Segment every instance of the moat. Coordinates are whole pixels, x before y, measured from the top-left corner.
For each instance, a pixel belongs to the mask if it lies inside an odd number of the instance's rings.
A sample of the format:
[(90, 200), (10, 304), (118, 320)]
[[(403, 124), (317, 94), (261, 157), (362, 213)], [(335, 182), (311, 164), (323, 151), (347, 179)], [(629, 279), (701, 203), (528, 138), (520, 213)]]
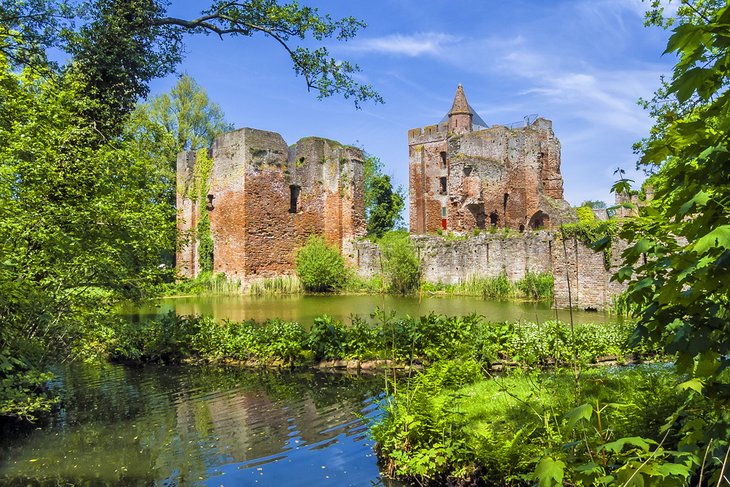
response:
[[(166, 298), (154, 301), (142, 307), (138, 314), (142, 317), (161, 314), (173, 310), (180, 315), (200, 314), (237, 321), (249, 320), (262, 321), (273, 318), (299, 322), (307, 328), (316, 316), (327, 314), (349, 325), (352, 316), (358, 316), (369, 321), (371, 313), (379, 308), (389, 313), (393, 311), (399, 316), (409, 315), (413, 317), (434, 313), (449, 315), (460, 315), (479, 314), (492, 321), (543, 321), (557, 319), (567, 322), (571, 319), (568, 309), (552, 309), (550, 303), (530, 303), (489, 301), (475, 297), (435, 296), (426, 294), (422, 296), (364, 295), (300, 295), (273, 297), (231, 296), (203, 296)], [(588, 312), (573, 309), (574, 322), (601, 323), (617, 319), (604, 312)]]
[[(168, 366), (77, 365), (56, 368), (54, 386), (61, 394), (61, 404), (43, 427), (3, 430), (0, 445), (0, 484), (179, 485), (349, 485), (353, 486), (400, 485), (381, 479), (367, 424), (378, 417), (386, 383), (381, 374), (328, 373), (310, 370), (285, 371), (205, 366)], [(402, 315), (418, 316), (432, 312), (454, 315), (476, 313), (493, 320), (553, 320), (556, 312), (546, 304), (483, 301), (467, 297), (325, 296), (297, 296), (260, 298), (241, 296), (163, 298), (139, 310), (139, 317), (175, 310), (178, 314), (209, 314), (221, 319), (262, 321), (272, 317), (298, 321), (308, 327), (315, 316), (327, 313), (348, 323), (352, 315), (368, 317), (376, 307)], [(574, 312), (575, 322), (605, 322), (609, 316), (599, 313)], [(568, 310), (558, 310), (559, 319), (569, 320)]]

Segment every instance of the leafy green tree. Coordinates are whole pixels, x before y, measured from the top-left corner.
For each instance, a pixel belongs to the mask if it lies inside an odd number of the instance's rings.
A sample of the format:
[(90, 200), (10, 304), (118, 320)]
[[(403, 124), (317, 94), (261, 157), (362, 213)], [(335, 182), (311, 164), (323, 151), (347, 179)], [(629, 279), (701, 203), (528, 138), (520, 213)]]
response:
[(368, 234), (382, 237), (384, 233), (394, 229), (401, 220), (401, 213), (405, 206), (405, 199), (403, 187), (393, 188), (390, 176), (383, 174), (383, 163), (376, 156), (368, 155), (364, 160), (364, 202)]
[(173, 170), (177, 154), (182, 151), (196, 150), (210, 147), (217, 136), (233, 129), (232, 124), (228, 123), (220, 106), (210, 100), (205, 89), (197, 83), (189, 75), (182, 75), (174, 87), (167, 93), (157, 96), (146, 102), (138, 105), (132, 115), (131, 126), (143, 131), (150, 131), (150, 124), (157, 126), (165, 133), (170, 135), (175, 145), (167, 148), (163, 138), (162, 145)]
[(599, 200), (586, 200), (581, 203), (580, 207), (588, 207), (592, 209), (605, 209), (607, 208), (607, 204), (603, 201)]
[(647, 17), (649, 23), (674, 27), (666, 51), (678, 55), (673, 75), (646, 105), (657, 120), (649, 137), (636, 146), (641, 154), (640, 164), (652, 173), (653, 197), (639, 217), (624, 224), (621, 236), (632, 242), (624, 254), (624, 265), (615, 276), (621, 281), (629, 281), (628, 297), (638, 308), (638, 336), (664, 345), (667, 352), (676, 354), (678, 370), (689, 377), (682, 387), (703, 393), (713, 401), (716, 410), (693, 415), (684, 425), (682, 445), (687, 450), (696, 449), (699, 463), (703, 460), (699, 449), (708, 448), (706, 471), (713, 468), (717, 478), (730, 433), (728, 366), (730, 362), (730, 210), (730, 19), (730, 7), (725, 1), (682, 1), (677, 17), (665, 20), (658, 1)]
[(9, 350), (12, 355), (39, 365), (55, 355), (69, 357), (77, 353), (78, 339), (90, 330), (106, 326), (113, 309), (121, 300), (141, 298), (160, 277), (159, 256), (173, 232), (170, 216), (172, 209), (156, 200), (165, 183), (156, 170), (156, 163), (140, 150), (133, 140), (123, 137), (93, 147), (77, 145), (82, 129), (76, 114), (86, 100), (83, 83), (66, 82), (62, 87), (39, 76), (31, 69), (17, 75), (8, 69), (8, 64), (0, 61), (0, 98), (4, 100), (0, 118), (0, 292), (0, 350)]

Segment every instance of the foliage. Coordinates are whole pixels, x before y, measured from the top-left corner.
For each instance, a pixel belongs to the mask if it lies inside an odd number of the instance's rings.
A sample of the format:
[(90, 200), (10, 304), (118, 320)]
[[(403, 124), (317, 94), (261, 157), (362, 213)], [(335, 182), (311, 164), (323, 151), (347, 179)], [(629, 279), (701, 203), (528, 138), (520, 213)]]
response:
[(121, 300), (139, 298), (149, 293), (166, 271), (158, 268), (160, 254), (173, 231), (170, 215), (172, 210), (155, 199), (164, 184), (152, 161), (125, 137), (91, 146), (79, 145), (79, 141), (94, 138), (85, 134), (94, 129), (76, 115), (86, 104), (84, 85), (71, 82), (62, 87), (40, 78), (31, 71), (15, 74), (2, 65), (0, 69), (0, 96), (4, 101), (0, 118), (0, 303), (1, 346), (23, 339), (35, 340), (48, 352), (68, 353), (75, 338), (89, 326), (94, 326)]
[(608, 220), (604, 221), (594, 221), (590, 223), (563, 224), (560, 229), (563, 240), (573, 238), (577, 239), (595, 250), (602, 250), (604, 255), (604, 266), (608, 269), (610, 268), (611, 250), (612, 243), (618, 234), (619, 230), (619, 223), (614, 220)]
[(583, 206), (577, 207), (576, 211), (580, 225), (589, 225), (596, 221), (595, 215), (592, 209), (588, 206)]
[(586, 200), (581, 203), (580, 207), (587, 207), (591, 209), (605, 209), (607, 208), (607, 204), (603, 201), (599, 200)]
[(167, 282), (158, 287), (157, 293), (164, 296), (177, 296), (194, 295), (198, 296), (211, 295), (237, 295), (241, 294), (244, 288), (240, 280), (230, 278), (224, 273), (202, 272), (192, 279), (184, 278), (179, 278), (174, 282)]
[(58, 402), (58, 397), (49, 392), (47, 383), (53, 379), (53, 375), (49, 373), (40, 371), (31, 364), (19, 358), (15, 357), (9, 349), (2, 349), (0, 353), (0, 416), (11, 417), (33, 422), (40, 415), (48, 413), (53, 405)]
[(420, 261), (408, 233), (403, 231), (396, 231), (385, 234), (378, 242), (382, 257), (382, 267), (384, 279), (390, 292), (400, 294), (408, 294), (414, 292), (419, 288), (420, 278)]
[(150, 124), (157, 126), (169, 134), (174, 142), (174, 147), (168, 149), (167, 159), (174, 171), (176, 155), (182, 151), (193, 151), (203, 148), (209, 148), (217, 136), (233, 129), (232, 125), (225, 120), (224, 113), (219, 105), (209, 99), (206, 90), (188, 75), (182, 75), (168, 93), (159, 95), (144, 103), (137, 105), (131, 116), (131, 123), (141, 130), (147, 130)]
[(531, 300), (540, 301), (551, 301), (553, 296), (554, 282), (554, 276), (549, 273), (539, 273), (527, 271), (522, 279), (515, 282), (515, 285), (522, 295)]
[[(632, 469), (620, 467), (632, 464), (634, 457), (644, 461), (652, 455), (643, 449), (662, 440), (655, 437), (657, 424), (661, 424), (665, 414), (682, 404), (685, 396), (674, 388), (674, 372), (660, 366), (646, 366), (636, 369), (610, 369), (585, 371), (577, 384), (573, 372), (563, 371), (549, 374), (517, 371), (482, 382), (479, 367), (471, 361), (445, 362), (418, 375), (411, 381), (392, 384), (393, 397), (385, 402), (385, 415), (371, 428), (386, 475), (422, 484), (443, 484), (448, 477), (451, 481), (487, 480), (488, 485), (518, 486), (525, 485), (560, 485), (559, 478), (571, 485), (626, 485), (620, 482), (612, 483), (606, 476), (613, 474), (625, 481)], [(649, 485), (671, 485), (670, 480), (686, 478), (687, 466), (681, 463), (664, 464), (662, 460), (686, 460), (686, 455), (670, 452), (678, 438), (666, 438), (660, 451), (647, 461), (639, 475)], [(461, 371), (452, 382), (442, 379), (444, 368)], [(571, 469), (565, 467), (586, 460), (585, 468)], [(601, 483), (596, 475), (602, 467), (606, 475)], [(631, 434), (634, 438), (624, 441), (615, 439)], [(609, 403), (615, 397), (621, 397), (621, 404)], [(592, 477), (595, 482), (578, 483)], [(695, 407), (701, 407), (701, 401), (693, 401)], [(679, 474), (682, 465), (686, 475)], [(596, 465), (588, 466), (591, 459)]]
[[(629, 283), (628, 299), (636, 308), (638, 323), (636, 338), (662, 345), (669, 354), (676, 354), (679, 372), (690, 374), (686, 386), (700, 391), (713, 400), (709, 403), (716, 412), (726, 409), (730, 396), (730, 385), (726, 371), (730, 364), (730, 288), (730, 180), (730, 45), (727, 32), (730, 21), (730, 5), (720, 1), (683, 1), (675, 18), (664, 19), (658, 2), (647, 18), (648, 23), (674, 27), (665, 52), (678, 55), (672, 78), (645, 105), (657, 120), (648, 137), (636, 146), (641, 154), (640, 165), (653, 173), (654, 197), (638, 218), (627, 222), (620, 235), (632, 243), (623, 254), (623, 265), (614, 278)], [(701, 458), (710, 445), (727, 450), (728, 417), (709, 425), (697, 415), (695, 422), (688, 420), (684, 432), (690, 440), (684, 448), (694, 451)], [(717, 478), (722, 461), (713, 457), (706, 470)]]
[[(92, 350), (119, 360), (176, 362), (188, 358), (215, 361), (228, 359), (265, 361), (272, 359), (304, 363), (311, 360), (390, 359), (402, 363), (422, 363), (435, 364), (440, 360), (470, 358), (486, 366), (509, 363), (525, 367), (559, 366), (577, 362), (588, 363), (607, 358), (619, 361), (632, 357), (654, 357), (658, 350), (645, 345), (630, 345), (629, 340), (634, 326), (630, 324), (576, 324), (573, 329), (564, 323), (551, 321), (543, 323), (519, 322), (488, 322), (475, 315), (456, 317), (431, 314), (417, 318), (399, 318), (376, 309), (373, 324), (356, 317), (349, 327), (327, 315), (317, 316), (308, 332), (299, 324), (275, 320), (259, 325), (252, 322), (217, 322), (207, 317), (177, 317), (172, 314), (145, 323), (113, 322), (103, 328), (101, 335), (86, 334), (85, 339), (90, 343), (89, 358)], [(276, 332), (267, 330), (272, 323), (277, 323)]]
[(383, 164), (376, 156), (369, 155), (365, 156), (363, 179), (364, 183), (363, 194), (368, 234), (381, 238), (385, 233), (394, 229), (396, 225), (402, 221), (401, 213), (405, 206), (405, 197), (403, 188), (399, 187), (394, 190), (390, 176), (382, 174)]
[(296, 271), (304, 290), (318, 292), (331, 292), (342, 288), (346, 281), (348, 274), (344, 260), (336, 248), (329, 246), (322, 236), (311, 235), (307, 241), (306, 245), (298, 250), (296, 256)]
[(367, 229), (369, 234), (382, 237), (385, 232), (392, 230), (401, 219), (401, 213), (405, 206), (405, 201), (402, 188), (397, 188), (394, 192), (389, 175), (381, 175), (375, 176), (371, 182), (371, 189), (373, 201), (371, 207), (366, 207), (367, 219)]

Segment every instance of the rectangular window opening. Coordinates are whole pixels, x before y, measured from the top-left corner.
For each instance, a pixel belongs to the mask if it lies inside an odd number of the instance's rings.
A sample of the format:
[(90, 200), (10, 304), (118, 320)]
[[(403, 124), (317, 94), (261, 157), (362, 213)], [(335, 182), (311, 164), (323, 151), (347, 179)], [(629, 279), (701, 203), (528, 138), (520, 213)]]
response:
[(439, 193), (442, 194), (446, 194), (447, 192), (447, 178), (445, 177), (440, 177), (439, 180)]
[(298, 209), (298, 200), (300, 193), (301, 188), (297, 185), (290, 185), (290, 204), (289, 213), (297, 213)]
[(441, 169), (445, 169), (447, 166), (447, 153), (445, 152), (440, 152), (440, 167)]

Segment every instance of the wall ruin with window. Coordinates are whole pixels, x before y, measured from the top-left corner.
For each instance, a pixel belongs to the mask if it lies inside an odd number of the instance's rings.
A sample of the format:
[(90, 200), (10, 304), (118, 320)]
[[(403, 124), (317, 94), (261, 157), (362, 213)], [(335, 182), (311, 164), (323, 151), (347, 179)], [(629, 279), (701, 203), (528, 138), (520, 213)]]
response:
[[(210, 221), (210, 231), (214, 244), (214, 272), (224, 272), (230, 278), (246, 279), (293, 273), (296, 248), (302, 247), (311, 234), (320, 234), (346, 256), (352, 255), (354, 239), (366, 233), (363, 196), (363, 155), (362, 150), (325, 139), (310, 136), (289, 147), (278, 133), (246, 128), (221, 135), (215, 140), (211, 152), (213, 163), (208, 182), (208, 214)], [(199, 203), (189, 197), (189, 189), (194, 183), (196, 157), (194, 151), (178, 155), (177, 180), (178, 235), (184, 240), (177, 253), (177, 267), (181, 275), (194, 278), (200, 271), (197, 252), (196, 220), (200, 210)]]

